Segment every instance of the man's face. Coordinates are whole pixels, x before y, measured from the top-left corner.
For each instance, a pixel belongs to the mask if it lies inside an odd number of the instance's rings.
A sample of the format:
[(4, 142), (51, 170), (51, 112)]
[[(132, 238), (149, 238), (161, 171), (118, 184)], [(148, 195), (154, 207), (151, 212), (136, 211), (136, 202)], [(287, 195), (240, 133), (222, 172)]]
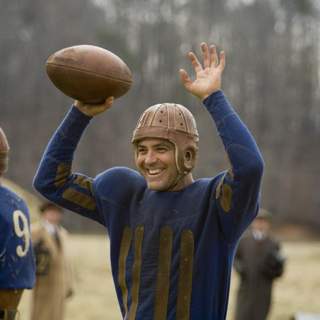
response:
[(50, 223), (54, 225), (59, 225), (61, 221), (62, 217), (62, 213), (60, 210), (53, 208), (49, 208), (43, 212), (43, 218), (49, 222)]
[(271, 226), (270, 222), (266, 219), (260, 218), (256, 218), (252, 223), (252, 228), (255, 230), (259, 231), (264, 234), (268, 234), (269, 230), (270, 230)]
[(174, 144), (167, 140), (155, 138), (147, 138), (138, 142), (136, 146), (136, 151), (135, 162), (138, 169), (146, 180), (149, 189), (160, 191), (174, 191), (179, 190), (182, 182), (177, 180), (179, 174), (176, 163), (175, 156), (175, 148)]

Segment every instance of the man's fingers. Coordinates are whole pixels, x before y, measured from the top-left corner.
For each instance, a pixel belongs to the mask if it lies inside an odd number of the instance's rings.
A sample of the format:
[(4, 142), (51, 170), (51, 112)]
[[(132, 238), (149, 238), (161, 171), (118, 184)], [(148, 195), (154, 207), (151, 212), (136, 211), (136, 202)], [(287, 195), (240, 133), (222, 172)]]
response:
[(85, 105), (85, 107), (83, 109), (90, 113), (98, 113), (102, 112), (108, 108), (103, 104), (101, 105)]
[(201, 45), (202, 52), (203, 54), (203, 58), (204, 68), (206, 68), (210, 67), (210, 63), (209, 48), (207, 44), (208, 43), (202, 42)]
[(226, 61), (225, 52), (223, 51), (221, 51), (219, 57), (219, 68), (222, 72), (224, 70), (225, 66), (225, 59)]
[(218, 59), (216, 47), (215, 45), (210, 45), (210, 67), (213, 66), (213, 67), (217, 66), (218, 62)]
[(194, 68), (195, 72), (199, 72), (202, 71), (202, 67), (199, 61), (196, 56), (193, 52), (189, 52), (188, 55), (189, 58)]
[(96, 111), (103, 111), (108, 109), (111, 108), (112, 105), (114, 101), (114, 97), (111, 96), (106, 99), (104, 103), (90, 106), (91, 105), (87, 105), (88, 108), (95, 108)]
[(180, 78), (182, 83), (186, 86), (192, 82), (188, 74), (184, 69), (180, 69), (179, 72)]
[(114, 101), (114, 97), (110, 96), (112, 97), (108, 97), (103, 103), (97, 104), (85, 104), (86, 107), (90, 109), (101, 110), (109, 109), (112, 105)]
[(112, 105), (114, 101), (114, 97), (108, 97), (104, 102), (96, 104), (88, 104), (81, 101), (75, 100), (75, 101), (74, 105), (83, 113), (89, 116), (94, 116), (99, 114), (111, 108)]

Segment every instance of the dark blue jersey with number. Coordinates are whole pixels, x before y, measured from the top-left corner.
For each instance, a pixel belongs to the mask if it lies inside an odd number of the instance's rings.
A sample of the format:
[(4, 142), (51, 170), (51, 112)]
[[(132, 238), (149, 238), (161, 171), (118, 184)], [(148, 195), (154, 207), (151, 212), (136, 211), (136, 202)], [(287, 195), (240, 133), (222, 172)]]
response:
[(33, 287), (35, 280), (35, 266), (31, 242), (30, 231), (30, 221), (28, 208), (23, 200), (12, 191), (0, 185), (0, 289), (29, 289)]
[(175, 192), (161, 192), (148, 189), (145, 180), (138, 172), (128, 168), (118, 167), (107, 170), (93, 179), (77, 173), (72, 173), (71, 166), (74, 152), (82, 134), (91, 119), (74, 108), (70, 111), (52, 138), (46, 150), (35, 178), (34, 185), (43, 195), (58, 204), (99, 222), (107, 228), (110, 239), (112, 272), (121, 311), (124, 319), (185, 320), (222, 320), (226, 318), (231, 269), (234, 253), (239, 237), (256, 215), (263, 167), (263, 160), (252, 136), (239, 118), (222, 92), (218, 91), (205, 100), (204, 104), (214, 121), (223, 142), (232, 168), (211, 178), (199, 179), (183, 189)]

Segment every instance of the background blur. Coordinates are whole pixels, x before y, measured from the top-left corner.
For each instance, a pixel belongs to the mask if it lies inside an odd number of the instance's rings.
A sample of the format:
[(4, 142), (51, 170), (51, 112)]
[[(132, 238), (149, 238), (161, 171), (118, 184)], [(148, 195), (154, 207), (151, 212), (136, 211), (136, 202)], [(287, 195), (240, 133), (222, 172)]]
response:
[[(32, 193), (32, 179), (44, 149), (50, 137), (72, 102), (55, 88), (47, 78), (45, 70), (45, 61), (50, 54), (64, 47), (80, 44), (99, 45), (119, 55), (134, 72), (134, 84), (128, 94), (115, 102), (114, 108), (93, 120), (78, 148), (73, 169), (93, 177), (106, 168), (116, 165), (134, 166), (130, 142), (131, 134), (141, 112), (150, 105), (162, 102), (174, 102), (186, 105), (196, 116), (200, 134), (200, 154), (198, 166), (195, 172), (196, 177), (213, 176), (227, 166), (224, 150), (207, 113), (198, 101), (186, 93), (179, 82), (178, 69), (182, 67), (191, 70), (185, 54), (190, 50), (198, 51), (201, 40), (213, 43), (225, 50), (227, 55), (227, 65), (223, 80), (223, 89), (254, 135), (262, 151), (266, 164), (261, 205), (274, 214), (274, 222), (282, 237), (287, 239), (316, 237), (320, 235), (319, 157), (320, 151), (320, 2), (316, 0), (94, 0), (57, 0), (53, 1), (31, 0), (0, 0), (0, 125), (6, 133), (11, 144), (10, 167), (6, 177)], [(72, 214), (66, 216), (65, 224), (69, 230), (80, 232), (96, 232), (101, 231), (97, 225)], [(319, 267), (320, 255), (318, 250), (315, 255)]]
[[(133, 165), (130, 141), (131, 134), (141, 112), (151, 104), (170, 101), (185, 104), (196, 116), (201, 137), (199, 163), (195, 176), (213, 176), (221, 169), (226, 167), (225, 154), (207, 113), (196, 100), (185, 92), (180, 83), (177, 72), (181, 66), (190, 70), (186, 54), (191, 49), (198, 51), (200, 42), (205, 41), (216, 44), (227, 52), (227, 64), (222, 87), (256, 138), (265, 158), (266, 166), (263, 189), (262, 204), (276, 215), (279, 222), (294, 222), (320, 228), (318, 186), (319, 174), (320, 92), (319, 88), (320, 44), (320, 1), (302, 0), (149, 0), (67, 0), (44, 1), (40, 0), (0, 0), (0, 82), (1, 110), (0, 124), (7, 134), (12, 147), (10, 169), (8, 177), (31, 191), (31, 182), (46, 143), (72, 102), (56, 89), (47, 78), (45, 70), (45, 61), (50, 54), (64, 47), (79, 44), (89, 44), (100, 45), (119, 55), (132, 69), (134, 76), (134, 85), (126, 96), (116, 101), (113, 110), (95, 119), (82, 141), (76, 157), (75, 169), (92, 176), (113, 165)], [(82, 220), (76, 225), (73, 217), (73, 227), (81, 228)]]

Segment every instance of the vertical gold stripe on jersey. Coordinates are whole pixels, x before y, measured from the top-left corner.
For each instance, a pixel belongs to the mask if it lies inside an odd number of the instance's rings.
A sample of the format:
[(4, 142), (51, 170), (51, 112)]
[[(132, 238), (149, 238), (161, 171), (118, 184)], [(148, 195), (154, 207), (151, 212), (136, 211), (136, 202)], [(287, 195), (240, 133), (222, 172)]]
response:
[(155, 303), (154, 320), (163, 320), (167, 318), (167, 312), (168, 298), (170, 283), (170, 273), (172, 250), (172, 244), (173, 234), (172, 229), (168, 226), (161, 228), (160, 234), (159, 253), (157, 280), (156, 290)]
[(131, 296), (132, 298), (130, 307), (128, 320), (135, 320), (136, 317), (136, 313), (139, 301), (140, 277), (142, 262), (142, 246), (144, 231), (144, 227), (142, 226), (137, 226), (135, 230), (134, 239), (134, 260), (132, 272), (132, 287)]
[(232, 201), (232, 187), (225, 183), (222, 186), (222, 194), (219, 201), (220, 201), (220, 205), (224, 211), (224, 212), (228, 213), (231, 209)]
[(125, 227), (124, 231), (123, 232), (120, 247), (120, 251), (118, 265), (118, 282), (121, 290), (122, 296), (123, 305), (125, 310), (125, 314), (127, 314), (128, 310), (127, 301), (128, 303), (128, 291), (126, 283), (126, 261), (129, 251), (131, 243), (132, 237), (132, 231), (129, 227)]
[(184, 230), (181, 235), (180, 254), (179, 277), (178, 289), (177, 304), (177, 313), (176, 320), (188, 320), (190, 316), (190, 307), (192, 287), (193, 265), (194, 241), (193, 234), (191, 230)]
[(67, 179), (70, 174), (71, 170), (71, 165), (69, 164), (62, 163), (58, 165), (55, 180), (54, 178), (54, 183), (55, 187), (60, 187), (64, 185)]

